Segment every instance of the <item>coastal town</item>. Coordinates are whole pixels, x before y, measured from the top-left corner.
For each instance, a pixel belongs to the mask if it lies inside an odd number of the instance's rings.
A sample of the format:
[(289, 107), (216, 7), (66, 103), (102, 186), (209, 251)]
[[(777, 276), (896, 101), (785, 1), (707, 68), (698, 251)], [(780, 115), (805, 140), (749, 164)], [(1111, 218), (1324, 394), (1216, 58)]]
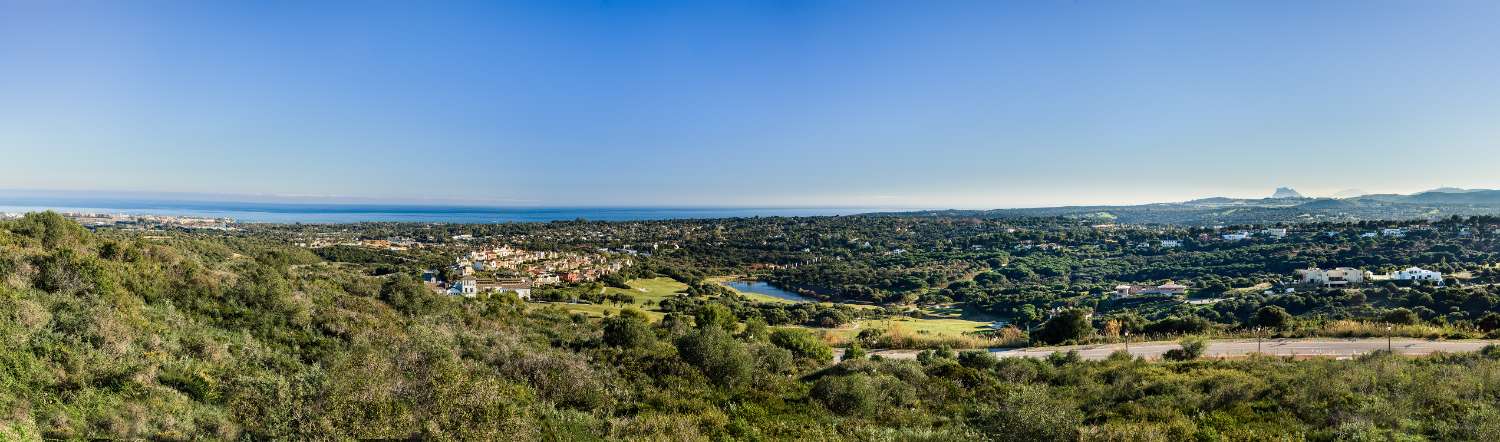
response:
[[(143, 230), (167, 228), (213, 230), (227, 231), (235, 229), (236, 219), (219, 217), (185, 216), (91, 212), (64, 211), (59, 214), (85, 227), (91, 228), (108, 227), (132, 230)], [(0, 220), (16, 219), (26, 215), (22, 212), (0, 212)]]

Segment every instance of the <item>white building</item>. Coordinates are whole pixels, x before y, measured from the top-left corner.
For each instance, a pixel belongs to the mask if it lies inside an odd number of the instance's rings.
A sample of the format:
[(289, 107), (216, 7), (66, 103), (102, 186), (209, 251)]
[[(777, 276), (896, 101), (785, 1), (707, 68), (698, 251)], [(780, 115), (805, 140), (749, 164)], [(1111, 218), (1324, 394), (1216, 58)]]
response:
[(531, 300), (530, 292), (532, 287), (530, 283), (525, 283), (523, 284), (500, 284), (496, 289), (501, 292), (515, 292), (521, 300)]
[(1359, 284), (1371, 279), (1373, 275), (1369, 272), (1359, 269), (1344, 267), (1325, 270), (1314, 267), (1297, 271), (1302, 283), (1329, 286), (1342, 286), (1352, 284)]
[(1170, 282), (1157, 286), (1144, 285), (1124, 284), (1116, 286), (1113, 298), (1118, 299), (1127, 298), (1140, 295), (1180, 295), (1185, 294), (1187, 290), (1186, 286)]
[(527, 280), (523, 278), (502, 278), (500, 279), (493, 279), (477, 280), (477, 292), (515, 292), (522, 300), (529, 300), (533, 282)]
[(1395, 280), (1430, 281), (1441, 284), (1443, 280), (1441, 272), (1427, 270), (1416, 267), (1410, 267), (1390, 274), (1390, 279)]
[(1181, 240), (1160, 240), (1160, 247), (1165, 248), (1175, 248), (1181, 246)]
[(449, 290), (449, 293), (453, 295), (469, 297), (473, 297), (478, 293), (477, 284), (477, 279), (470, 277), (464, 277), (455, 282)]
[(1269, 236), (1279, 239), (1286, 237), (1288, 233), (1288, 229), (1284, 228), (1268, 228), (1270, 229), (1265, 229), (1261, 232)]
[(1223, 234), (1222, 236), (1223, 240), (1230, 241), (1237, 241), (1246, 240), (1251, 238), (1252, 234), (1248, 232), (1236, 232), (1238, 233)]
[(1365, 232), (1367, 233), (1363, 233), (1359, 236), (1362, 238), (1374, 238), (1378, 236), (1378, 234), (1374, 232)]
[(1404, 237), (1407, 233), (1405, 229), (1399, 228), (1386, 228), (1381, 230), (1380, 234), (1383, 236), (1399, 238)]

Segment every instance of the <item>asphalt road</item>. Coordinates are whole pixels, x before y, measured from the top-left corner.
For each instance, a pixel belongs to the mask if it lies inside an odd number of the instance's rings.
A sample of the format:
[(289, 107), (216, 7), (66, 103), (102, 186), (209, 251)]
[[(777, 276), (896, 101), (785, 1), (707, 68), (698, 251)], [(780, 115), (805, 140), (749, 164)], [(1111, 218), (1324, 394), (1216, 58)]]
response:
[[(1382, 338), (1333, 339), (1329, 338), (1311, 339), (1267, 339), (1260, 343), (1259, 352), (1276, 356), (1347, 358), (1387, 348), (1387, 340)], [(1500, 344), (1500, 341), (1483, 340), (1434, 341), (1406, 338), (1394, 338), (1389, 345), (1396, 354), (1411, 355), (1424, 355), (1436, 352), (1446, 352), (1451, 353), (1476, 351), (1489, 344)], [(1084, 359), (1095, 360), (1105, 359), (1110, 353), (1126, 348), (1123, 344), (1088, 345), (1026, 348), (1018, 349), (990, 349), (991, 353), (999, 357), (1044, 357), (1058, 351), (1077, 350)], [(1224, 357), (1228, 358), (1243, 357), (1256, 352), (1258, 348), (1256, 339), (1212, 340), (1205, 352), (1203, 357), (1213, 358)], [(1177, 341), (1132, 342), (1129, 347), (1130, 354), (1158, 360), (1167, 350), (1181, 347)], [(884, 350), (871, 352), (885, 357), (903, 359), (916, 357), (917, 350)]]

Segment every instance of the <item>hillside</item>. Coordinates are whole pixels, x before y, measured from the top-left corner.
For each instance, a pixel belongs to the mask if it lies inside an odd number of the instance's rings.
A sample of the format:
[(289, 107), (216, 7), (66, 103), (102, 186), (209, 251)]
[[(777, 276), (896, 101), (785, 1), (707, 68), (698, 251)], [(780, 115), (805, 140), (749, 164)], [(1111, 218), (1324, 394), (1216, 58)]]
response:
[(1123, 357), (1084, 362), (1076, 355), (998, 359), (984, 352), (927, 351), (910, 360), (874, 360), (854, 355), (834, 366), (828, 347), (800, 330), (766, 328), (764, 321), (733, 319), (741, 301), (721, 296), (688, 315), (671, 314), (656, 322), (630, 310), (594, 319), (507, 296), (467, 299), (435, 294), (404, 272), (370, 277), (371, 266), (326, 262), (304, 250), (228, 233), (89, 231), (54, 214), (33, 214), (0, 225), (0, 402), (0, 440), (81, 439), (223, 440), (336, 440), (367, 439), (506, 440), (1083, 440), (1483, 438), (1498, 431), (1500, 389), (1482, 381), (1500, 371), (1500, 351), (1412, 360), (1381, 355), (1348, 361), (1263, 358), (1229, 361), (1151, 362)]

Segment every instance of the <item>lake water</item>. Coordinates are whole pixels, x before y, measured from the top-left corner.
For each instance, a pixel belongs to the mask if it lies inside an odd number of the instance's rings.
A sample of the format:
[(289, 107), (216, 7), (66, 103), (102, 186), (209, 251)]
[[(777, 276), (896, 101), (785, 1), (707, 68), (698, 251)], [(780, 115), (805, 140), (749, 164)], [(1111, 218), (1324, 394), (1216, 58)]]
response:
[(778, 288), (768, 283), (761, 281), (732, 280), (724, 283), (726, 285), (739, 291), (766, 295), (782, 299), (799, 302), (815, 302), (816, 300), (802, 296), (796, 293)]
[(185, 201), (121, 200), (58, 201), (10, 200), (0, 195), (0, 213), (19, 213), (49, 210), (68, 212), (231, 218), (241, 222), (293, 223), (416, 222), (469, 223), (540, 222), (582, 219), (597, 221), (619, 221), (787, 216), (815, 216), (848, 215), (892, 210), (865, 208), (681, 208), (659, 207), (486, 207), (350, 204), (252, 203)]

